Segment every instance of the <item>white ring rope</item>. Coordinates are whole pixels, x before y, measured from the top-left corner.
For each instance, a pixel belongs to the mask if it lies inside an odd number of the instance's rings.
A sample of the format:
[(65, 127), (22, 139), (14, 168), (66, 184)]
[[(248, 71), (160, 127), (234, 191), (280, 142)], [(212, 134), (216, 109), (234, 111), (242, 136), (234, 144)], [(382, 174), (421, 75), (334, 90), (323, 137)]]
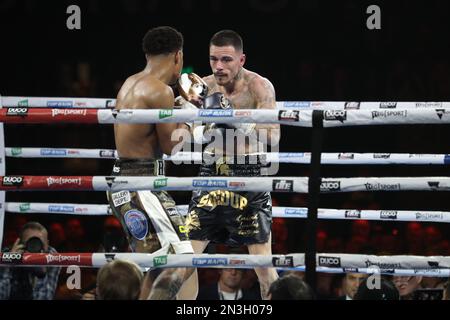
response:
[[(277, 101), (277, 108), (282, 109), (286, 108), (307, 110), (308, 109), (316, 109), (320, 110), (333, 109), (339, 110), (350, 109), (397, 109), (434, 108), (450, 108), (450, 102), (355, 102), (333, 101)], [(95, 98), (54, 97), (34, 97), (0, 96), (0, 105), (7, 107), (36, 107), (89, 108), (110, 108), (115, 107), (116, 99), (108, 98), (103, 99)]]
[[(383, 221), (404, 221), (433, 222), (450, 223), (450, 212), (440, 211), (418, 211), (396, 210), (366, 210), (344, 209), (334, 209), (318, 208), (318, 219), (366, 220)], [(23, 213), (69, 214), (70, 215), (112, 215), (109, 205), (97, 204), (48, 203), (12, 202), (5, 202), (5, 210), (8, 212), (25, 214)], [(272, 216), (276, 218), (307, 218), (308, 209), (304, 207), (272, 207)], [(177, 208), (181, 214), (187, 215), (188, 205), (178, 205)]]
[[(341, 165), (368, 164), (374, 165), (397, 164), (428, 165), (433, 164), (442, 165), (446, 165), (450, 164), (450, 154), (418, 154), (396, 153), (322, 153), (321, 164), (337, 164)], [(116, 150), (110, 149), (87, 149), (65, 148), (38, 148), (8, 147), (4, 151), (7, 157), (26, 158), (84, 158), (107, 159), (114, 159), (118, 157)], [(291, 163), (309, 164), (311, 159), (311, 153), (307, 152), (300, 152), (296, 153), (290, 152), (282, 152), (280, 153), (260, 153), (261, 156), (265, 156), (267, 162)], [(202, 152), (179, 152), (173, 156), (164, 155), (163, 160), (202, 162)]]
[[(187, 110), (171, 109), (122, 109), (118, 110), (104, 109), (93, 110), (87, 109), (65, 109), (53, 108), (37, 109), (19, 108), (0, 108), (0, 120), (5, 123), (92, 123), (107, 124), (126, 123), (147, 124), (151, 123), (184, 122), (196, 121), (206, 123), (276, 123), (293, 126), (312, 127), (312, 110), (233, 109), (224, 110), (212, 109)], [(418, 109), (386, 110), (329, 110), (323, 111), (324, 118), (323, 127), (371, 125), (384, 125), (435, 124), (450, 124), (450, 109), (441, 109), (419, 108)]]
[[(17, 191), (30, 191), (51, 190), (55, 191), (86, 190), (100, 191), (143, 190), (163, 190), (182, 191), (227, 189), (233, 191), (279, 192), (287, 192), (308, 193), (308, 177), (227, 177), (223, 176), (205, 177), (130, 176), (25, 176), (0, 176), (2, 183), (0, 190)], [(366, 191), (450, 191), (450, 177), (360, 177), (356, 178), (323, 178), (319, 190), (324, 193)]]
[[(297, 253), (282, 255), (212, 254), (167, 254), (155, 253), (151, 254), (139, 253), (57, 253), (53, 254), (45, 253), (2, 253), (0, 265), (55, 266), (77, 265), (88, 267), (100, 267), (115, 259), (130, 260), (137, 263), (140, 267), (149, 268), (162, 267), (166, 268), (175, 267), (195, 267), (218, 268), (226, 267), (241, 268), (266, 267), (294, 268), (304, 266), (305, 262), (305, 254)], [(316, 258), (317, 266), (323, 268), (336, 268), (355, 271), (359, 269), (369, 269), (374, 273), (392, 273), (395, 269), (424, 270), (450, 269), (450, 256), (417, 256), (403, 255), (383, 256), (351, 254), (317, 253)]]

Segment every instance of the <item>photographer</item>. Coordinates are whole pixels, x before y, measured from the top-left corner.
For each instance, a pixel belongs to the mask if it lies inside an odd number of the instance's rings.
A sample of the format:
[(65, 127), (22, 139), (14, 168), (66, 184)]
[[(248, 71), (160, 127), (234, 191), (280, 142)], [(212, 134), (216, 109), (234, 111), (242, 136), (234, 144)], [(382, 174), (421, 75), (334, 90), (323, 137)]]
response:
[[(60, 271), (60, 267), (2, 267), (0, 270), (0, 299), (5, 300), (52, 300), (56, 289)], [(46, 228), (37, 222), (28, 222), (22, 228), (18, 237), (10, 251), (21, 253), (25, 252), (36, 253), (48, 252), (49, 253), (56, 253), (56, 250), (48, 245), (48, 234)]]

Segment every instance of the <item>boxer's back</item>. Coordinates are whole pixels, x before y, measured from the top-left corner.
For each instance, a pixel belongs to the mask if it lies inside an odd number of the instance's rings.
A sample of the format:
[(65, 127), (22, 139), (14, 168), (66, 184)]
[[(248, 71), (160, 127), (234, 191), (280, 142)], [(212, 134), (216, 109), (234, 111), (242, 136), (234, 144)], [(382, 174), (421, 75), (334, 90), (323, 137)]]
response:
[[(120, 158), (160, 158), (161, 154), (154, 124), (115, 124), (114, 127), (116, 147)], [(116, 104), (116, 109), (147, 109), (156, 108), (159, 91), (164, 89), (166, 85), (156, 78), (143, 72), (141, 72), (129, 77), (122, 86), (118, 94)]]

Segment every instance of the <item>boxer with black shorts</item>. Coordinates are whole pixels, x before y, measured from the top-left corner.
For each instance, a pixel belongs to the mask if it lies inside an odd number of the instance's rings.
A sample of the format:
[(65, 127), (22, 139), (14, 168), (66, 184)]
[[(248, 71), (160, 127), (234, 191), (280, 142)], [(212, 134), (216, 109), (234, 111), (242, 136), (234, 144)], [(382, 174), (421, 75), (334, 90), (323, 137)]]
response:
[[(180, 215), (170, 195), (164, 191), (120, 191), (106, 194), (114, 214), (121, 222), (133, 251), (146, 253), (161, 252), (161, 254), (174, 253), (178, 254), (193, 253), (193, 249), (186, 234), (184, 218)], [(153, 109), (174, 108), (174, 95), (170, 85), (175, 84), (180, 76), (183, 64), (183, 36), (172, 27), (158, 27), (148, 31), (143, 40), (143, 49), (148, 63), (143, 71), (129, 77), (122, 86), (117, 96), (116, 109)], [(161, 159), (162, 153), (171, 154), (172, 148), (180, 141), (172, 141), (171, 137), (174, 130), (179, 129), (189, 130), (189, 125), (182, 123), (159, 123), (157, 124), (115, 124), (114, 129), (116, 146), (119, 157), (114, 166), (112, 175), (135, 176), (151, 176), (164, 175), (164, 167)], [(194, 269), (180, 268), (167, 268), (160, 272), (151, 273), (155, 278), (149, 296), (140, 298), (157, 299), (174, 299), (185, 279), (192, 273)], [(191, 104), (180, 107), (193, 107)]]
[[(195, 252), (202, 253), (210, 241), (214, 242), (239, 245), (247, 245), (250, 254), (271, 255), (271, 225), (272, 221), (271, 208), (271, 198), (269, 192), (243, 192), (224, 190), (215, 190), (211, 191), (194, 191), (186, 220), (186, 228)], [(235, 31), (224, 30), (215, 34), (211, 39), (209, 48), (210, 64), (213, 74), (203, 78), (208, 87), (208, 96), (204, 99), (202, 107), (208, 109), (226, 108), (243, 109), (276, 109), (276, 103), (274, 87), (268, 79), (244, 68), (245, 56), (241, 37)], [(235, 134), (249, 136), (245, 143), (236, 143), (236, 141), (226, 141), (222, 148), (217, 147), (216, 141), (205, 148), (203, 158), (214, 158), (213, 162), (203, 163), (200, 170), (200, 176), (241, 176), (245, 177), (260, 176), (263, 163), (259, 157), (255, 158), (252, 154), (265, 149), (258, 133), (265, 131), (267, 135), (266, 144), (274, 145), (278, 144), (280, 132), (278, 124), (233, 123), (212, 126), (217, 130), (234, 129)], [(274, 268), (255, 268), (260, 283), (262, 298), (267, 299), (269, 285), (279, 277)], [(182, 287), (193, 285), (197, 281), (195, 273)], [(234, 145), (230, 153), (228, 146)]]

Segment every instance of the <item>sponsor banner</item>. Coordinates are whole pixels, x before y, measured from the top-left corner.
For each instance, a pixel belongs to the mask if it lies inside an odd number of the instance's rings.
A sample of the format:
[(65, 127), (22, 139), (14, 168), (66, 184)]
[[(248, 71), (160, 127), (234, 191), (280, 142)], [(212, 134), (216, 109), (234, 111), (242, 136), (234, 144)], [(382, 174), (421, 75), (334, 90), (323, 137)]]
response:
[(339, 121), (342, 123), (347, 120), (347, 112), (342, 110), (327, 110), (325, 111), (324, 112), (324, 120), (331, 121)]
[(113, 150), (100, 150), (99, 152), (99, 156), (102, 158), (114, 158), (115, 156), (115, 151)]
[(13, 186), (18, 187), (22, 186), (24, 181), (24, 177), (22, 176), (4, 176), (2, 179), (2, 185), (5, 186)]
[(211, 266), (224, 265), (228, 265), (228, 262), (227, 258), (192, 258), (192, 264), (195, 266)]
[(294, 263), (293, 258), (292, 256), (286, 256), (284, 257), (273, 257), (272, 260), (272, 265), (275, 267), (294, 267)]
[(82, 178), (80, 177), (48, 177), (46, 179), (48, 187), (49, 187), (56, 184), (62, 186), (62, 185), (81, 186), (82, 184)]
[(407, 117), (407, 110), (384, 110), (382, 111), (372, 111), (372, 119), (381, 118), (400, 118)]
[(272, 183), (272, 190), (275, 192), (293, 192), (293, 180), (286, 180), (274, 179)]
[(440, 212), (417, 212), (415, 213), (416, 217), (416, 220), (425, 221), (430, 221), (443, 220), (444, 218), (444, 214)]
[(14, 252), (5, 252), (1, 254), (1, 262), (5, 264), (18, 264), (22, 263), (23, 256), (22, 253)]
[(319, 256), (318, 259), (318, 265), (324, 267), (336, 268), (340, 268), (341, 266), (341, 259), (340, 257), (326, 256)]
[(399, 183), (395, 184), (374, 183), (373, 183), (365, 183), (364, 185), (367, 191), (397, 191), (401, 189), (400, 185)]
[(47, 107), (52, 108), (70, 108), (74, 106), (73, 101), (54, 101), (51, 100), (47, 101)]
[(341, 182), (336, 180), (330, 180), (326, 181), (322, 181), (320, 187), (320, 191), (323, 192), (331, 192), (340, 191), (341, 189)]
[(40, 150), (40, 154), (44, 156), (63, 156), (67, 155), (67, 150), (63, 149), (50, 149), (44, 148)]
[(198, 112), (199, 117), (233, 117), (233, 110), (231, 109), (226, 110), (214, 109), (200, 109)]
[(27, 116), (28, 114), (28, 108), (16, 108), (12, 107), (14, 108), (7, 108), (6, 116)]
[(214, 187), (221, 188), (227, 188), (227, 180), (217, 180), (213, 179), (203, 180), (194, 179), (192, 183), (192, 186), (195, 187), (209, 187), (216, 188)]
[(48, 207), (48, 211), (51, 212), (64, 212), (71, 213), (75, 212), (75, 210), (74, 206), (62, 205), (49, 205)]
[(159, 111), (159, 119), (163, 119), (173, 116), (173, 110), (171, 109), (164, 110), (164, 109)]
[(163, 266), (161, 265), (166, 265), (167, 263), (167, 255), (162, 255), (164, 256), (158, 256), (153, 258), (153, 263), (154, 267)]
[(287, 101), (283, 102), (283, 107), (286, 108), (310, 108), (311, 104), (311, 102), (307, 101)]
[(299, 111), (297, 110), (280, 110), (278, 116), (278, 120), (283, 121), (299, 122)]
[(380, 211), (380, 219), (383, 219), (396, 220), (398, 215), (398, 212), (394, 210), (389, 210), (391, 211)]
[(50, 254), (46, 253), (36, 254), (30, 254), (24, 253), (22, 263), (26, 265), (57, 265), (62, 266), (73, 265), (88, 266), (92, 266), (92, 253), (80, 253), (76, 254), (64, 253), (54, 253)]
[(84, 117), (87, 113), (87, 110), (85, 109), (52, 109), (52, 117), (63, 116), (75, 115), (76, 116), (83, 115)]
[(131, 202), (131, 195), (129, 191), (118, 191), (120, 192), (113, 193), (111, 194), (111, 198), (115, 207), (118, 207), (124, 204)]
[(360, 219), (361, 217), (361, 211), (359, 210), (345, 210), (345, 218)]

